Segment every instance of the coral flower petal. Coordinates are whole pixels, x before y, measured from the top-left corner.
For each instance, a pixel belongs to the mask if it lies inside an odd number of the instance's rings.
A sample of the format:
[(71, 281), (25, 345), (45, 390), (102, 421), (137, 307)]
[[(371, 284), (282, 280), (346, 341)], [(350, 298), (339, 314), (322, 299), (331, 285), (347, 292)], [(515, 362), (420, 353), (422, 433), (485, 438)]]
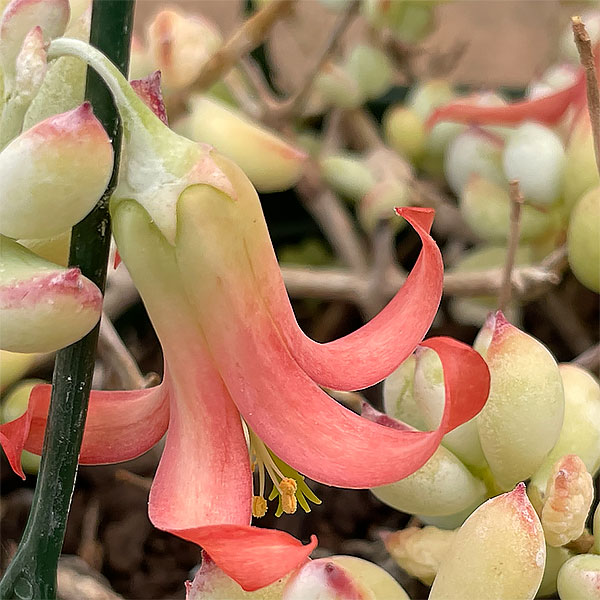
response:
[[(160, 440), (166, 430), (169, 417), (168, 388), (163, 384), (155, 388), (130, 391), (92, 391), (91, 393), (79, 464), (105, 464), (119, 462), (135, 458), (145, 452)], [(0, 426), (0, 442), (15, 473), (25, 478), (19, 461), (22, 449), (41, 454), (51, 391), (51, 385), (39, 385), (32, 390), (27, 411), (19, 418)]]
[(245, 591), (253, 591), (271, 584), (280, 579), (303, 564), (317, 544), (317, 539), (313, 534), (309, 543), (305, 545), (283, 531), (246, 526), (223, 525), (199, 528), (193, 535), (193, 540), (204, 548), (216, 565), (239, 584)]
[(556, 124), (572, 103), (581, 101), (585, 96), (585, 77), (584, 72), (580, 71), (574, 84), (557, 92), (532, 100), (526, 100), (500, 106), (487, 106), (467, 104), (459, 100), (435, 109), (429, 118), (426, 125), (430, 128), (440, 121), (450, 121), (468, 124), (491, 125), (515, 125), (527, 120), (537, 121), (549, 125)]
[(318, 384), (338, 390), (356, 390), (374, 385), (386, 377), (406, 359), (426, 334), (435, 316), (442, 296), (443, 280), (443, 266), (441, 254), (434, 240), (429, 234), (434, 214), (431, 208), (398, 208), (397, 213), (408, 221), (420, 236), (423, 247), (418, 259), (403, 286), (382, 311), (357, 331), (328, 343), (320, 344), (305, 336), (296, 323), (274, 314), (278, 321), (288, 325), (281, 328), (291, 353), (305, 372)]

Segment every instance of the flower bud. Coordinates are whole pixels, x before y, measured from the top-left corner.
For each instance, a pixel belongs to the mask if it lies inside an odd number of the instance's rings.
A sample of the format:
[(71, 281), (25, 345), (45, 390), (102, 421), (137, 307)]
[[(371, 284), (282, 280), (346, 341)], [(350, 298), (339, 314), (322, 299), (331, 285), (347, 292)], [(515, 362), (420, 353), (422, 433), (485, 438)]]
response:
[(477, 509), (458, 531), (446, 556), (442, 561), (428, 600), (446, 600), (450, 598), (460, 598), (464, 600), (480, 600), (484, 598), (494, 598), (498, 600), (533, 599), (542, 579), (545, 561), (545, 546), (542, 528), (538, 518), (526, 495), (524, 484), (519, 484), (514, 490), (491, 499)]
[(594, 541), (593, 550), (596, 554), (600, 554), (600, 504), (598, 504), (595, 511), (593, 519), (593, 525)]
[(443, 516), (453, 514), (484, 501), (486, 497), (486, 488), (482, 481), (473, 476), (457, 457), (441, 445), (424, 466), (411, 475), (402, 480), (389, 485), (370, 489), (378, 499), (397, 510), (413, 514), (432, 516)]
[(78, 340), (90, 331), (98, 321), (101, 312), (102, 296), (98, 288), (75, 268), (66, 269), (44, 260), (12, 240), (2, 237), (0, 241), (0, 310), (1, 349), (16, 352), (48, 352), (60, 349)]
[(561, 600), (592, 600), (597, 599), (600, 595), (600, 556), (593, 554), (581, 554), (571, 558), (563, 565), (558, 574), (557, 585), (559, 595)]
[(78, 108), (63, 114), (48, 118), (12, 141), (0, 154), (0, 233), (13, 238), (43, 238), (57, 235), (74, 225), (90, 212), (105, 190), (111, 175), (113, 163), (113, 151), (107, 134), (93, 114), (89, 103), (85, 103)]
[(574, 274), (581, 283), (594, 292), (600, 293), (600, 245), (598, 241), (600, 237), (600, 186), (587, 192), (577, 203), (571, 214), (567, 237), (567, 244), (569, 264)]
[(306, 154), (292, 146), (274, 133), (252, 122), (248, 118), (217, 102), (204, 97), (198, 97), (192, 100), (192, 111), (190, 123), (190, 132), (192, 139), (213, 145), (216, 149), (239, 165), (259, 191), (264, 192), (282, 191), (294, 185), (302, 175)]
[[(480, 439), (484, 454), (495, 478), (502, 489), (510, 488), (516, 482), (530, 477), (539, 467), (558, 439), (562, 428), (564, 409), (564, 395), (558, 366), (549, 351), (538, 341), (510, 324), (499, 310), (495, 315), (491, 315), (482, 331), (477, 350), (482, 346), (491, 377), (491, 386), (488, 401), (477, 418)], [(481, 341), (488, 337), (491, 329), (491, 338), (487, 349)]]
[(389, 146), (412, 162), (418, 160), (422, 155), (425, 149), (426, 139), (426, 135), (424, 125), (424, 120), (413, 110), (398, 104), (390, 107), (383, 116), (383, 128), (385, 139)]
[(16, 59), (20, 52), (26, 37), (35, 27), (40, 26), (43, 38), (46, 42), (63, 34), (69, 20), (70, 10), (68, 0), (13, 0), (6, 8), (2, 14), (0, 21), (0, 66), (4, 72), (5, 82), (14, 78), (16, 71)]
[(447, 555), (456, 534), (455, 531), (439, 529), (430, 525), (423, 528), (411, 527), (383, 536), (384, 543), (387, 550), (398, 565), (412, 577), (417, 578), (426, 585), (431, 586), (439, 569), (440, 564)]
[[(36, 385), (46, 383), (45, 381), (37, 379), (31, 379), (22, 381), (18, 384), (10, 389), (9, 393), (3, 398), (0, 410), (0, 422), (7, 423), (20, 417), (26, 412), (28, 405), (31, 391)], [(24, 449), (21, 454), (21, 464), (25, 472), (32, 475), (38, 474), (41, 457)]]
[(582, 368), (573, 364), (560, 364), (559, 370), (563, 384), (565, 403), (564, 420), (559, 439), (543, 462), (541, 466), (532, 477), (528, 487), (529, 494), (535, 507), (540, 511), (545, 500), (547, 484), (556, 463), (564, 456), (570, 454), (575, 454), (582, 460), (588, 472), (594, 477), (600, 467), (600, 385), (594, 377)]
[(546, 561), (544, 573), (542, 581), (536, 597), (544, 597), (556, 595), (557, 587), (557, 579), (558, 573), (563, 564), (573, 556), (572, 552), (566, 548), (562, 547), (555, 547), (546, 545)]
[(174, 10), (162, 10), (155, 17), (148, 29), (149, 54), (154, 58), (155, 69), (160, 70), (166, 88), (180, 90), (191, 84), (197, 77), (206, 62), (219, 48), (222, 42), (222, 38), (216, 27), (207, 20), (198, 16), (186, 16)]
[(395, 419), (422, 431), (427, 430), (427, 425), (421, 410), (415, 399), (413, 386), (416, 357), (412, 354), (389, 376), (384, 380), (383, 387), (383, 393), (384, 409), (387, 415)]
[[(445, 401), (445, 392), (443, 370), (440, 358), (434, 350), (427, 348), (418, 348), (416, 352), (416, 360), (414, 380), (414, 393), (415, 399), (421, 410), (427, 425), (426, 429), (434, 429), (438, 427), (443, 413)], [(448, 449), (461, 461), (467, 465), (478, 468), (484, 468), (486, 463), (479, 439), (476, 417), (443, 436), (442, 444)]]
[(232, 579), (219, 568), (203, 550), (202, 555), (202, 563), (192, 582), (186, 582), (186, 600), (281, 600), (283, 589), (286, 579), (280, 580), (268, 586), (252, 592), (245, 591)]
[(326, 104), (340, 108), (344, 108), (348, 109), (358, 107), (365, 101), (365, 97), (356, 79), (344, 68), (332, 62), (327, 62), (322, 68), (315, 79), (314, 87), (322, 99)]
[(564, 167), (562, 173), (562, 193), (566, 209), (570, 211), (581, 197), (588, 191), (600, 185), (600, 176), (596, 165), (591, 124), (587, 111), (582, 111), (575, 123), (571, 132), (566, 150)]
[(353, 155), (348, 153), (325, 156), (319, 162), (322, 176), (326, 183), (335, 191), (344, 197), (354, 201), (360, 200), (375, 184), (375, 179), (369, 168), (357, 155)]
[[(40, 89), (28, 109), (23, 124), (23, 130), (27, 130), (48, 117), (71, 110), (82, 104), (84, 100), (87, 70), (86, 65), (81, 61), (72, 57), (61, 57), (49, 63), (46, 74)], [(89, 38), (91, 19), (91, 0), (71, 0), (71, 21), (65, 33), (66, 37), (77, 39), (87, 42)]]
[(593, 481), (584, 464), (578, 456), (571, 454), (564, 457), (555, 464), (553, 472), (548, 481), (543, 508), (541, 514), (541, 519), (547, 543), (552, 546), (562, 546), (578, 538), (583, 532), (593, 498)]
[(528, 122), (519, 126), (509, 138), (502, 157), (504, 171), (508, 180), (518, 180), (523, 197), (532, 203), (547, 206), (554, 204), (560, 194), (561, 175), (565, 160), (565, 150), (559, 137), (550, 129), (540, 124)]
[[(482, 239), (492, 242), (505, 242), (509, 238), (511, 206), (511, 201), (506, 186), (497, 184), (475, 173), (466, 184), (460, 197), (460, 211), (467, 224)], [(555, 215), (528, 205), (523, 205), (521, 209), (520, 224), (520, 239), (523, 243), (540, 237), (551, 228), (555, 220)]]
[(409, 598), (399, 584), (385, 571), (380, 567), (362, 559), (350, 556), (333, 556), (307, 562), (289, 577), (283, 592), (282, 600), (304, 600), (308, 598), (323, 600), (387, 600), (392, 598), (400, 600), (404, 600)]
[(30, 31), (25, 38), (21, 50), (18, 55), (16, 61), (16, 72), (15, 91), (24, 103), (29, 103), (41, 87), (47, 68), (47, 60), (42, 31), (41, 27), (37, 26)]
[(409, 191), (405, 182), (400, 180), (385, 180), (374, 185), (372, 189), (360, 199), (358, 206), (358, 219), (365, 232), (373, 234), (378, 224), (383, 221), (392, 221), (393, 226), (396, 230), (402, 228), (406, 225), (405, 221), (397, 219), (394, 210), (397, 207), (408, 205), (409, 197)]
[(359, 44), (354, 46), (345, 64), (345, 68), (349, 75), (355, 80), (362, 95), (367, 99), (374, 99), (383, 95), (389, 88), (392, 82), (393, 76), (393, 69), (390, 61), (386, 54), (379, 49), (363, 44)]
[(66, 267), (68, 264), (70, 249), (71, 234), (72, 230), (69, 229), (59, 235), (48, 238), (36, 239), (18, 239), (18, 243), (27, 248), (39, 256), (50, 262)]
[(481, 129), (470, 129), (456, 136), (449, 145), (445, 155), (444, 170), (448, 183), (453, 192), (459, 197), (463, 195), (465, 187), (473, 175), (479, 175), (493, 183), (502, 184), (506, 182), (501, 165), (501, 157), (503, 146), (502, 139)]
[(389, 27), (397, 38), (406, 43), (416, 43), (422, 40), (431, 30), (434, 23), (433, 2), (423, 1), (409, 1), (405, 0), (392, 2), (385, 0), (364, 0), (361, 5), (361, 11), (370, 25), (380, 28)]
[(37, 358), (36, 354), (15, 353), (3, 350), (0, 350), (0, 392), (3, 392), (12, 385), (21, 379), (29, 370)]

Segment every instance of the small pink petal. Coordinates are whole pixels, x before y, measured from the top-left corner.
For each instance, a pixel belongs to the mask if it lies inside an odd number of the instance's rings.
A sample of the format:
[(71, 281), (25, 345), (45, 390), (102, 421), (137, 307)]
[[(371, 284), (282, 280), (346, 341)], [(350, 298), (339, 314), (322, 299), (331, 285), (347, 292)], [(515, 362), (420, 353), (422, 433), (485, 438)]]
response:
[[(108, 464), (132, 459), (144, 453), (160, 440), (166, 430), (169, 416), (168, 387), (164, 384), (150, 389), (127, 391), (91, 391), (88, 411), (79, 463), (84, 464)], [(23, 449), (41, 455), (51, 391), (51, 385), (39, 385), (32, 390), (27, 411), (20, 417), (8, 423), (0, 425), (0, 442), (14, 471), (24, 478), (20, 463), (20, 456)]]
[(195, 533), (193, 541), (201, 545), (220, 568), (246, 591), (254, 591), (277, 581), (304, 563), (317, 544), (316, 536), (312, 536), (307, 546), (283, 531), (246, 526), (232, 525), (216, 525), (199, 528)]
[(161, 71), (155, 71), (143, 79), (129, 81), (131, 86), (136, 93), (143, 101), (164, 124), (168, 126), (168, 121), (166, 109), (163, 99), (161, 88)]

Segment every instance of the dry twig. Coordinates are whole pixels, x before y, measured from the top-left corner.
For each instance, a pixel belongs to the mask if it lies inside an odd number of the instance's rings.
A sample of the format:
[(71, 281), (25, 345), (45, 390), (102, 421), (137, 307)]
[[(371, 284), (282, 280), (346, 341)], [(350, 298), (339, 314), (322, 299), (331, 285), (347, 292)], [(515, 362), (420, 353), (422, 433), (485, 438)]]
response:
[(571, 18), (575, 41), (580, 57), (581, 64), (585, 68), (588, 108), (592, 130), (596, 163), (600, 174), (600, 92), (596, 75), (595, 63), (591, 41), (584, 24), (579, 16), (575, 16)]
[(120, 468), (115, 471), (115, 477), (117, 480), (126, 482), (131, 484), (145, 491), (149, 492), (151, 488), (152, 484), (152, 478), (140, 476), (125, 469)]
[(270, 120), (279, 124), (301, 114), (303, 110), (315, 80), (320, 71), (329, 59), (336, 51), (343, 35), (353, 20), (357, 13), (359, 4), (358, 0), (353, 0), (339, 19), (335, 25), (320, 56), (299, 87), (293, 96), (281, 103), (274, 113), (270, 115)]
[(524, 200), (520, 191), (519, 182), (515, 180), (510, 182), (510, 198), (511, 204), (510, 223), (510, 227), (502, 286), (498, 298), (498, 309), (504, 312), (510, 302), (512, 294), (511, 276), (519, 243), (520, 233), (520, 222), (521, 210)]
[(243, 57), (260, 45), (277, 21), (290, 12), (296, 0), (272, 0), (247, 20), (240, 27), (206, 63), (191, 87), (194, 91), (202, 91), (207, 89), (225, 74)]
[(600, 344), (596, 344), (583, 352), (575, 358), (573, 362), (578, 365), (582, 367), (592, 371), (597, 372), (600, 367)]
[(101, 320), (99, 343), (99, 355), (104, 362), (109, 365), (120, 381), (120, 386), (124, 389), (138, 389), (147, 387), (148, 381), (141, 372), (136, 362), (123, 342), (111, 321), (104, 312)]

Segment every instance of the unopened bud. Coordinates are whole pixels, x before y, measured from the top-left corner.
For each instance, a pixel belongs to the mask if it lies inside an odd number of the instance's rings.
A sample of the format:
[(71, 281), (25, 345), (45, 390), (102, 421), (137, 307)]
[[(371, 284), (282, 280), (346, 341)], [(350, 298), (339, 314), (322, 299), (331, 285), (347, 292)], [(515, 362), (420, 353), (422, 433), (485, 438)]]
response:
[(494, 598), (498, 600), (513, 600), (517, 598), (533, 598), (542, 580), (545, 561), (545, 544), (541, 524), (525, 493), (525, 485), (521, 483), (512, 491), (488, 500), (469, 517), (458, 531), (446, 556), (442, 561), (428, 600), (446, 600), (451, 597), (463, 600), (480, 600), (484, 598)]
[(586, 110), (581, 112), (570, 134), (565, 156), (564, 167), (562, 171), (562, 193), (566, 210), (570, 211), (581, 197), (588, 191), (600, 185), (600, 176), (596, 165), (591, 122)]
[(0, 20), (0, 65), (4, 72), (4, 76), (10, 80), (14, 77), (16, 70), (16, 61), (27, 35), (36, 27), (40, 26), (45, 43), (63, 34), (69, 20), (70, 10), (68, 0), (13, 0), (5, 9)]
[(441, 445), (424, 466), (406, 478), (391, 484), (370, 489), (374, 495), (384, 503), (398, 510), (412, 514), (435, 516), (451, 515), (484, 501), (486, 497), (486, 488), (482, 481), (476, 478), (455, 455)]
[(558, 461), (548, 482), (541, 517), (547, 543), (552, 546), (562, 546), (573, 540), (577, 539), (583, 532), (594, 494), (592, 477), (587, 471), (584, 464), (578, 456), (570, 454), (564, 457)]
[(28, 372), (30, 368), (35, 362), (38, 355), (34, 354), (18, 353), (0, 350), (0, 392), (4, 392), (9, 387), (18, 381)]
[(283, 592), (282, 600), (304, 600), (308, 598), (323, 600), (387, 600), (392, 598), (400, 600), (408, 600), (408, 596), (397, 582), (385, 571), (380, 567), (362, 559), (349, 556), (333, 556), (307, 562), (289, 577)]
[(559, 370), (563, 384), (565, 401), (564, 419), (559, 438), (541, 466), (531, 478), (528, 488), (529, 494), (536, 508), (541, 511), (545, 498), (547, 484), (556, 463), (565, 455), (576, 454), (583, 462), (588, 472), (594, 477), (600, 467), (600, 386), (596, 378), (584, 369), (574, 364), (560, 364)]
[(157, 14), (149, 27), (148, 32), (149, 51), (154, 60), (155, 68), (161, 71), (165, 86), (170, 89), (183, 89), (194, 81), (204, 65), (220, 46), (222, 41), (221, 35), (215, 26), (205, 19), (196, 15), (192, 17), (173, 10), (163, 10)]
[(331, 188), (342, 196), (353, 201), (359, 201), (375, 184), (375, 178), (368, 166), (357, 155), (353, 155), (346, 153), (326, 156), (319, 161), (321, 173), (325, 181)]
[[(472, 175), (460, 196), (460, 211), (467, 224), (482, 239), (492, 242), (506, 242), (509, 236), (510, 226), (511, 202), (507, 187), (490, 181), (479, 175)], [(542, 211), (532, 206), (522, 205), (520, 216), (520, 241), (526, 242), (540, 237), (550, 229), (554, 222), (554, 215), (547, 211)]]
[(459, 134), (449, 145), (445, 156), (444, 169), (449, 186), (456, 195), (460, 197), (464, 194), (464, 190), (473, 175), (478, 175), (495, 184), (503, 184), (506, 180), (502, 171), (501, 160), (503, 145), (503, 139), (482, 129), (472, 129)]
[(383, 389), (384, 408), (387, 415), (422, 431), (427, 430), (427, 425), (423, 414), (414, 397), (414, 377), (416, 358), (414, 354), (406, 359), (390, 376), (384, 380)]
[(508, 179), (519, 181), (520, 189), (525, 199), (534, 204), (549, 206), (557, 200), (560, 194), (561, 175), (565, 159), (565, 151), (561, 140), (552, 130), (537, 123), (525, 123), (516, 129), (509, 139), (505, 147), (502, 160), (505, 174)]
[(186, 600), (281, 600), (283, 588), (287, 577), (272, 584), (252, 592), (245, 591), (237, 583), (221, 570), (203, 550), (202, 555), (202, 563), (192, 582), (186, 582)]
[(567, 244), (569, 264), (574, 274), (581, 283), (594, 292), (600, 293), (600, 245), (598, 241), (600, 237), (600, 187), (596, 187), (585, 194), (577, 203), (572, 211), (568, 229)]
[(314, 87), (322, 99), (326, 104), (345, 109), (355, 108), (361, 105), (366, 99), (357, 81), (348, 73), (346, 69), (329, 61), (323, 67), (315, 79)]
[(43, 238), (53, 236), (63, 232), (78, 222), (90, 212), (105, 190), (111, 175), (113, 163), (113, 151), (108, 136), (94, 115), (90, 103), (85, 103), (77, 109), (48, 118), (12, 141), (0, 154), (0, 233), (13, 238)]
[(389, 59), (385, 53), (378, 49), (364, 44), (359, 44), (354, 46), (345, 64), (345, 69), (353, 79), (357, 82), (359, 90), (366, 99), (375, 99), (384, 94), (390, 87), (393, 77), (393, 69)]
[(243, 115), (217, 102), (204, 97), (198, 97), (192, 101), (192, 109), (189, 132), (193, 140), (210, 144), (220, 152), (238, 164), (259, 191), (266, 192), (282, 191), (294, 185), (302, 174), (306, 154), (292, 146), (274, 133), (256, 124)]
[(424, 122), (415, 111), (400, 105), (396, 105), (389, 108), (384, 115), (383, 120), (383, 128), (386, 141), (396, 151), (411, 161), (415, 161), (420, 158), (425, 149), (426, 137)]
[(42, 84), (47, 68), (47, 59), (41, 27), (37, 26), (30, 31), (25, 38), (23, 45), (16, 59), (16, 72), (15, 91), (23, 102), (28, 103), (38, 91)]
[[(430, 348), (419, 347), (416, 352), (416, 360), (414, 384), (414, 391), (415, 399), (425, 418), (428, 430), (438, 428), (441, 421), (445, 403), (445, 390), (442, 364), (436, 352)], [(484, 468), (486, 463), (479, 439), (476, 417), (445, 435), (441, 443), (467, 465), (479, 468)]]
[(100, 290), (76, 268), (65, 269), (42, 259), (9, 238), (0, 237), (0, 329), (2, 333), (0, 342), (2, 349), (14, 352), (48, 352), (60, 349), (78, 340), (90, 331), (98, 321), (101, 312), (102, 296)]
[(558, 574), (557, 585), (559, 595), (562, 600), (596, 600), (600, 595), (600, 555), (590, 554), (581, 554), (571, 558), (563, 565)]
[(456, 532), (451, 530), (445, 530), (430, 526), (422, 528), (410, 527), (384, 536), (384, 543), (388, 551), (397, 564), (411, 576), (417, 578), (426, 585), (431, 586), (437, 574), (441, 562), (447, 555)]
[(405, 182), (400, 180), (386, 180), (375, 184), (371, 190), (360, 199), (358, 206), (358, 218), (361, 225), (366, 232), (371, 234), (375, 231), (378, 224), (383, 221), (391, 222), (395, 229), (399, 229), (405, 227), (405, 220), (398, 219), (394, 210), (396, 207), (407, 206), (409, 199), (409, 191)]
[(562, 547), (554, 547), (546, 544), (546, 561), (543, 578), (538, 591), (535, 597), (545, 597), (555, 595), (557, 590), (557, 579), (558, 573), (564, 563), (574, 555), (569, 549)]
[[(495, 315), (491, 315), (483, 329), (482, 338), (490, 339), (489, 344), (483, 354), (490, 371), (491, 379), (490, 393), (486, 404), (477, 417), (480, 440), (484, 454), (494, 476), (501, 488), (509, 488), (518, 481), (529, 478), (539, 467), (558, 439), (562, 427), (564, 411), (564, 396), (561, 377), (556, 362), (548, 350), (539, 341), (516, 328), (507, 321), (499, 310)], [(491, 330), (491, 339), (485, 331)], [(478, 343), (475, 348), (481, 350)]]

